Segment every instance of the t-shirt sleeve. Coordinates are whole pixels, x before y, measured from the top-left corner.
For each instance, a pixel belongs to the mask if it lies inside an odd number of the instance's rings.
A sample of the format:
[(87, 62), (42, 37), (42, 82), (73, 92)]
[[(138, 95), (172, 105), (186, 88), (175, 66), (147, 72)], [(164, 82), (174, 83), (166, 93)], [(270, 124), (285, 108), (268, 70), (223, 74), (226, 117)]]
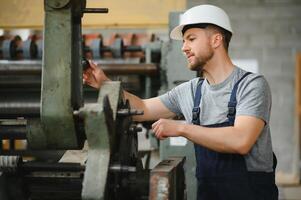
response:
[(171, 111), (177, 115), (182, 115), (182, 111), (180, 106), (180, 102), (183, 101), (183, 94), (184, 96), (187, 91), (191, 91), (190, 90), (191, 81), (188, 81), (177, 86), (159, 97), (159, 98), (164, 105)]
[(242, 84), (242, 83), (237, 92), (237, 99), (236, 116), (243, 115), (253, 116), (261, 119), (265, 121), (265, 123), (268, 123), (270, 119), (270, 113), (272, 100), (271, 99), (271, 93), (270, 88), (267, 81), (266, 80), (263, 76), (252, 74), (253, 75), (249, 75), (248, 79)]
[(180, 115), (181, 113), (180, 107), (178, 103), (178, 97), (177, 93), (176, 88), (173, 88), (173, 89), (169, 91), (164, 94), (159, 96), (159, 98), (164, 105), (171, 111), (177, 115)]

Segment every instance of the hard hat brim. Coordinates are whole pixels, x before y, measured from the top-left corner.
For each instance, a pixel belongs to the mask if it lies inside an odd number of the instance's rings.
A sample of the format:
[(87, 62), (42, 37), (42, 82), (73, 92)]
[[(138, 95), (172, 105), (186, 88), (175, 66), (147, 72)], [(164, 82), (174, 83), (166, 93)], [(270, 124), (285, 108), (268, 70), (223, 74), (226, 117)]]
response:
[(179, 25), (177, 26), (172, 30), (170, 34), (170, 38), (176, 40), (181, 40), (183, 39), (183, 35), (182, 33), (183, 27), (186, 25)]

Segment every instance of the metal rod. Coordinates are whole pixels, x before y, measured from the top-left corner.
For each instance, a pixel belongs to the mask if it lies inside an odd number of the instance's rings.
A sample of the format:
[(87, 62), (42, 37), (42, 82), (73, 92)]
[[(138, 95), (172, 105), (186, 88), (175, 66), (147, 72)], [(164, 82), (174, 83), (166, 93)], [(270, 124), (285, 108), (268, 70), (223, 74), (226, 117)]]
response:
[(109, 11), (109, 9), (107, 8), (85, 8), (83, 11), (83, 13), (108, 13)]
[(28, 172), (37, 171), (65, 171), (80, 172), (85, 170), (85, 166), (80, 165), (80, 163), (55, 163), (37, 162), (24, 162), (21, 167), (24, 171)]
[(24, 125), (0, 125), (0, 140), (3, 139), (14, 139), (19, 140), (26, 139), (26, 126)]
[(40, 104), (38, 103), (29, 103), (31, 104), (25, 103), (17, 103), (19, 104), (14, 103), (8, 104), (10, 103), (0, 103), (0, 110), (1, 110), (0, 114), (0, 118), (3, 119), (8, 119), (22, 117), (29, 117), (33, 118), (41, 116), (40, 115)]
[[(28, 60), (16, 61), (0, 60), (0, 75), (16, 75), (18, 74), (23, 75), (28, 75), (28, 74), (32, 75), (36, 75), (36, 74), (40, 75), (41, 73), (42, 61), (40, 60)], [(16, 74), (15, 73), (15, 72), (19, 72)]]
[(105, 73), (112, 74), (132, 74), (151, 75), (156, 75), (158, 71), (158, 69), (156, 65), (154, 64), (113, 64), (109, 65), (105, 64), (100, 66), (104, 71)]
[(132, 46), (124, 46), (124, 51), (131, 52), (138, 52), (143, 51), (143, 48), (140, 46), (136, 46), (130, 45)]
[(128, 166), (117, 164), (113, 164), (115, 165), (111, 165), (109, 168), (110, 171), (115, 172), (122, 172), (120, 171), (127, 172), (135, 172), (137, 171), (136, 167), (132, 166)]
[[(119, 64), (98, 64), (99, 67), (106, 73), (110, 75), (131, 74), (152, 75), (156, 75), (158, 71), (158, 67), (154, 64), (150, 63), (148, 64), (144, 63), (132, 64), (131, 63), (121, 64), (117, 63)], [(0, 62), (0, 76), (5, 75), (40, 75), (41, 73), (41, 62), (35, 62), (31, 63), (19, 61), (17, 62), (6, 62), (5, 64)]]

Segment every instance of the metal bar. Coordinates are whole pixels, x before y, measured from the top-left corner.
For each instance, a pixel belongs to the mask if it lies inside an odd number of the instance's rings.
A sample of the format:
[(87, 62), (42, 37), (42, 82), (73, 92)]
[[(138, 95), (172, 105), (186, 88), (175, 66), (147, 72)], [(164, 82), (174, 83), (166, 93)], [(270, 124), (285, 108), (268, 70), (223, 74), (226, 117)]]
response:
[(83, 13), (108, 13), (109, 11), (109, 9), (107, 8), (85, 8), (83, 11)]
[(156, 65), (154, 64), (114, 64), (110, 65), (102, 65), (101, 67), (104, 71), (105, 73), (114, 75), (117, 74), (132, 74), (151, 75), (156, 75), (158, 71), (158, 69)]
[(0, 72), (1, 76), (4, 75), (40, 75), (41, 73), (41, 63), (34, 63), (30, 64), (26, 63), (19, 62), (21, 63), (11, 63), (4, 64), (0, 63)]
[(82, 172), (85, 170), (85, 166), (80, 165), (80, 163), (55, 163), (37, 162), (23, 162), (21, 166), (22, 169), (27, 172), (38, 171), (63, 171)]
[(0, 105), (0, 118), (3, 119), (8, 119), (22, 117), (26, 117), (35, 118), (40, 116), (40, 104), (38, 103), (23, 103), (21, 102), (17, 103), (1, 102)]
[[(150, 63), (148, 64), (144, 63), (134, 64), (127, 64), (129, 63), (123, 64), (109, 64), (105, 63), (107, 64), (98, 64), (98, 68), (99, 67), (107, 74), (113, 75), (124, 74), (131, 74), (152, 75), (156, 75), (158, 72), (158, 67), (154, 64)], [(0, 76), (5, 75), (40, 75), (41, 73), (41, 62), (34, 62), (20, 61), (16, 62), (10, 61), (5, 63), (5, 64), (0, 62)]]
[(126, 52), (138, 52), (143, 51), (143, 47), (142, 46), (138, 46), (131, 45), (127, 46), (124, 46), (124, 49), (122, 49)]
[(112, 172), (135, 172), (137, 171), (136, 167), (132, 166), (127, 166), (117, 165), (113, 165), (109, 167), (109, 170)]
[(18, 139), (23, 140), (21, 139), (26, 139), (26, 126), (24, 125), (0, 125), (0, 140), (5, 139)]

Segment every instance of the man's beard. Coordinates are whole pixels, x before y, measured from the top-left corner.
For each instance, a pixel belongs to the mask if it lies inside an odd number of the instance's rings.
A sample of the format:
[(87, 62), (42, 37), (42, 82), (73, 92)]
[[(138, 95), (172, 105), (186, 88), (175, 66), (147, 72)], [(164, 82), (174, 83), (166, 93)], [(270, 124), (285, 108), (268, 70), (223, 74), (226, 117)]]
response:
[(202, 71), (204, 67), (213, 56), (214, 54), (214, 53), (211, 49), (207, 51), (206, 54), (198, 57), (197, 56), (194, 63), (189, 63), (188, 66), (190, 70), (195, 71)]

